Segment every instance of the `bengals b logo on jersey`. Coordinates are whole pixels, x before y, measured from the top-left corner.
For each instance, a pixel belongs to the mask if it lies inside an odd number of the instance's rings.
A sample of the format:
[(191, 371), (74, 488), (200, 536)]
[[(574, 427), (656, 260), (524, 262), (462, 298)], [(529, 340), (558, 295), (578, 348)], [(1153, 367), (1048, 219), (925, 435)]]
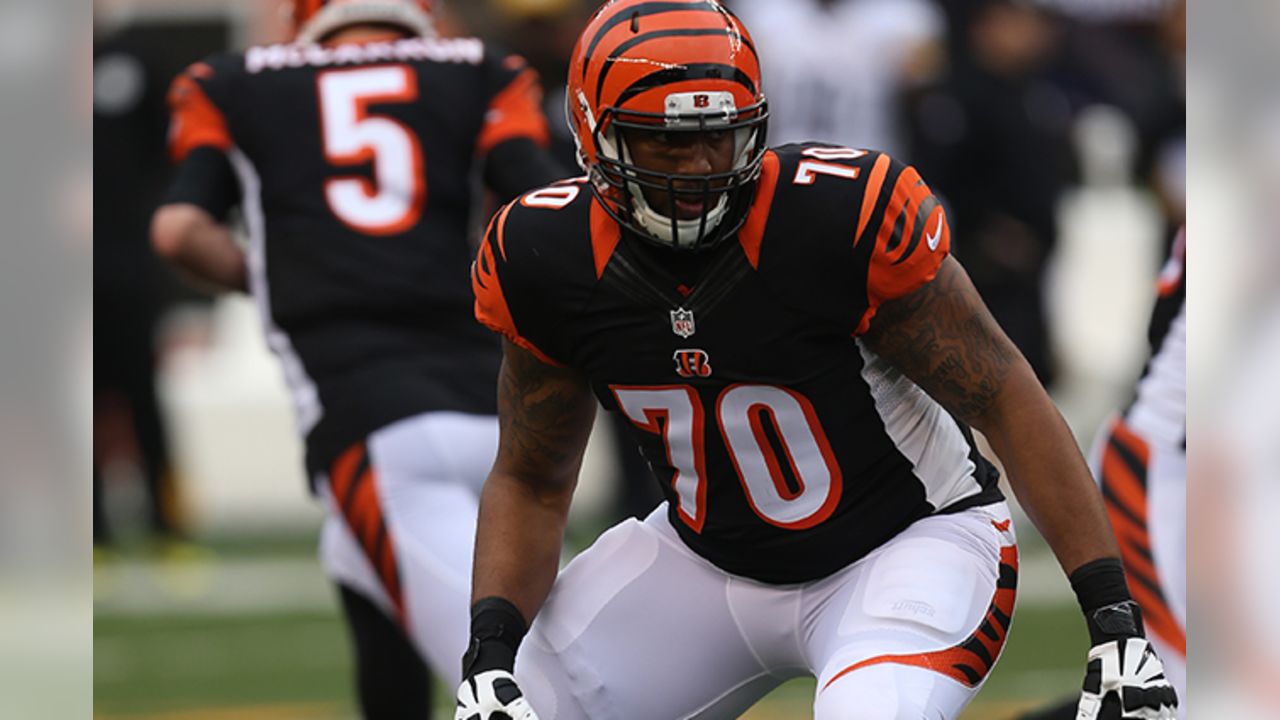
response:
[(676, 371), (681, 377), (710, 377), (712, 370), (707, 353), (700, 349), (677, 349), (673, 355)]

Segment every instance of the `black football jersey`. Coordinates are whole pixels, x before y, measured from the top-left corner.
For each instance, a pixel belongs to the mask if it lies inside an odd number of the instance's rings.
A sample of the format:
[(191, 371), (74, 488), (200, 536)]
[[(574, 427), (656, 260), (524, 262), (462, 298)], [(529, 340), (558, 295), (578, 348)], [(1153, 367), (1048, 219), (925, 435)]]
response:
[[(177, 162), (211, 150), (227, 154), (241, 193), (240, 205), (250, 242), (248, 253), (251, 289), (260, 307), (271, 349), (282, 359), (313, 471), (325, 467), (340, 450), (390, 421), (431, 409), (496, 414), (495, 378), (500, 361), (500, 344), (472, 318), (468, 269), (475, 250), (467, 239), (478, 210), (477, 159), (504, 143), (549, 141), (536, 77), (520, 57), (497, 54), (476, 38), (418, 39), (335, 45), (275, 45), (215, 56), (189, 67), (171, 87), (170, 151)], [(170, 201), (184, 201), (180, 190)]]
[(866, 554), (921, 517), (997, 501), (996, 471), (975, 450), (969, 429), (860, 341), (880, 303), (912, 292), (933, 278), (950, 245), (945, 211), (915, 170), (881, 153), (816, 145), (789, 145), (767, 152), (753, 205), (737, 236), (693, 257), (661, 248), (619, 231), (582, 179), (556, 184), (522, 196), (495, 215), (473, 269), (477, 318), (545, 361), (583, 370), (605, 408), (625, 414), (668, 499), (672, 524), (693, 550), (728, 572), (774, 584), (822, 578)]

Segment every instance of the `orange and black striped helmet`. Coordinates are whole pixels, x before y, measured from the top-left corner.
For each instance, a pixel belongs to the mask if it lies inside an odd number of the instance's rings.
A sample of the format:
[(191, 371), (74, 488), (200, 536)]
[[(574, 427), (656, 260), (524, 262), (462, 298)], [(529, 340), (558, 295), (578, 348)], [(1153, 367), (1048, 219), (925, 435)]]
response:
[(402, 28), (416, 36), (423, 37), (435, 36), (435, 31), (431, 18), (432, 0), (292, 0), (292, 17), (296, 33), (296, 39), (301, 42), (317, 42), (336, 31), (351, 25), (366, 24), (390, 25)]
[[(620, 224), (655, 242), (680, 249), (701, 249), (735, 233), (745, 218), (764, 155), (767, 115), (760, 63), (750, 35), (741, 21), (717, 0), (609, 0), (596, 11), (577, 41), (567, 82), (566, 115), (576, 141), (579, 159), (600, 202)], [(658, 173), (633, 165), (619, 129), (673, 132), (733, 132), (735, 141), (733, 166), (729, 172), (693, 176)], [(705, 208), (700, 219), (677, 220), (676, 198), (700, 201)], [(664, 191), (671, 200), (670, 208), (651, 208), (642, 191), (646, 186)]]

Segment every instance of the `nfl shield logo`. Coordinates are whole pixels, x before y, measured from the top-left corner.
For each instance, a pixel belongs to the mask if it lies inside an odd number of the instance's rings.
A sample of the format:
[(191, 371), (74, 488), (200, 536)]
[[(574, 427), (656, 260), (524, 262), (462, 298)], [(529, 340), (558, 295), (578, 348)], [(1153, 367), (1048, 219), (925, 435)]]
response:
[(672, 330), (675, 334), (683, 338), (687, 338), (693, 335), (695, 331), (695, 324), (693, 312), (681, 308), (676, 310), (670, 311)]

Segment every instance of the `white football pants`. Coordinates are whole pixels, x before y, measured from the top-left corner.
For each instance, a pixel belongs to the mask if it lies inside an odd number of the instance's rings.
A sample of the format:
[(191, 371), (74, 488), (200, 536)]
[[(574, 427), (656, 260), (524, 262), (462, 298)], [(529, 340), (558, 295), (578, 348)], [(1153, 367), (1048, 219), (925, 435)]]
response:
[(328, 513), (319, 542), (322, 565), (333, 580), (361, 592), (401, 625), (433, 672), (451, 689), (461, 682), (461, 659), (468, 643), (471, 573), (479, 493), (496, 455), (499, 431), (496, 417), (432, 411), (386, 425), (340, 456), (319, 484)]
[(1005, 503), (922, 519), (867, 556), (829, 577), (801, 584), (770, 585), (725, 573), (688, 549), (669, 524), (664, 502), (642, 523), (631, 518), (611, 528), (563, 570), (521, 648), (515, 674), (541, 720), (664, 720), (737, 717), (784, 680), (808, 674), (817, 677), (814, 718), (870, 720), (955, 718), (977, 692), (1004, 645), (1016, 592), (1017, 547)]

